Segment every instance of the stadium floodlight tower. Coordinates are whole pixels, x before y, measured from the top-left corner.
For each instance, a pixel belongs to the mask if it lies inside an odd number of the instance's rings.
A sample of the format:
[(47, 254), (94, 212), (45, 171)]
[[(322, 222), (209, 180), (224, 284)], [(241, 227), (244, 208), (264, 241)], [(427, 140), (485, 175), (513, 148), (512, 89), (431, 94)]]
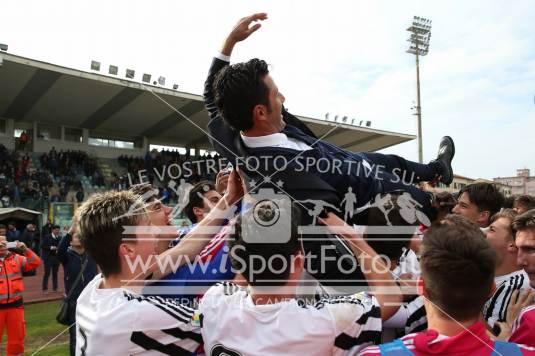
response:
[(407, 30), (410, 33), (410, 37), (407, 42), (410, 42), (410, 46), (407, 52), (415, 55), (416, 59), (416, 70), (417, 92), (417, 97), (416, 112), (418, 128), (418, 152), (419, 162), (423, 164), (423, 144), (422, 131), (421, 112), (420, 89), (419, 60), (419, 56), (424, 56), (428, 54), (431, 34), (431, 25), (432, 21), (428, 19), (416, 16), (414, 16), (412, 24)]

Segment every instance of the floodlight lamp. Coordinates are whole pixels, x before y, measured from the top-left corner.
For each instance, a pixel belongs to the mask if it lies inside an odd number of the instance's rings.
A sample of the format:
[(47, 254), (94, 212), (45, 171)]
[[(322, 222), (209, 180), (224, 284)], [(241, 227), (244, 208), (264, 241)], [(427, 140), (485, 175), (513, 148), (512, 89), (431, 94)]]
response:
[(0, 50), (3, 51), (7, 51), (8, 49), (8, 45), (6, 44), (0, 43)]
[(142, 77), (142, 82), (149, 83), (150, 83), (151, 78), (151, 74), (144, 73)]
[(177, 90), (179, 86), (178, 84), (174, 84), (173, 87), (174, 90)]
[(100, 71), (100, 62), (92, 60), (91, 63), (91, 70), (98, 71)]
[(165, 77), (161, 76), (158, 79), (158, 84), (162, 86), (166, 85), (165, 84)]
[(369, 127), (371, 126), (371, 121), (366, 121), (366, 126)]
[(110, 65), (109, 68), (109, 74), (113, 75), (117, 75), (118, 73), (118, 67), (114, 65)]
[(126, 77), (130, 79), (133, 79), (135, 75), (135, 70), (130, 69), (126, 69)]

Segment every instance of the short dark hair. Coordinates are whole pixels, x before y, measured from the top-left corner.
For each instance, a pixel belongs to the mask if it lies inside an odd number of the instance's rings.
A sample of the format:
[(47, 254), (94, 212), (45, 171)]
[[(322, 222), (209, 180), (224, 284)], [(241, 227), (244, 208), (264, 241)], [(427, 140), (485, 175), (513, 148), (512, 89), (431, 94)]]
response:
[(516, 216), (515, 220), (513, 222), (513, 228), (517, 231), (524, 231), (530, 229), (531, 229), (535, 230), (535, 209), (532, 209), (527, 211), (522, 214)]
[(464, 193), (467, 193), (471, 203), (475, 204), (480, 212), (485, 211), (489, 211), (491, 216), (500, 211), (505, 202), (504, 196), (495, 184), (481, 182), (470, 184), (460, 190), (459, 197)]
[(58, 225), (54, 225), (50, 228), (53, 230), (56, 229), (60, 229), (60, 226)]
[(128, 190), (124, 191), (112, 191), (94, 194), (78, 208), (75, 217), (77, 230), (82, 244), (100, 268), (104, 276), (121, 273), (121, 266), (118, 251), (124, 237), (135, 237), (135, 235), (124, 235), (124, 226), (137, 226), (143, 217), (147, 217), (145, 210), (145, 205), (137, 195), (131, 191)]
[[(401, 256), (403, 248), (408, 248), (413, 234), (367, 234), (366, 231), (364, 236), (368, 244), (379, 254), (385, 255), (392, 260), (397, 260)], [(416, 232), (417, 220), (414, 224), (410, 224), (400, 215), (400, 208), (397, 204), (397, 200), (402, 193), (395, 192), (397, 193), (390, 193), (392, 205), (391, 207), (386, 207), (386, 210), (391, 209), (388, 214), (388, 218), (392, 226), (392, 227), (401, 226), (415, 226), (414, 232)], [(367, 210), (368, 216), (366, 220), (366, 226), (388, 226), (387, 221), (382, 211), (377, 207), (373, 207)]]
[(209, 191), (216, 189), (214, 184), (209, 181), (202, 181), (195, 184), (191, 189), (188, 194), (188, 202), (184, 208), (184, 212), (188, 218), (192, 223), (198, 223), (197, 219), (193, 211), (193, 207), (204, 208), (204, 194)]
[(491, 292), (497, 258), (495, 252), (486, 239), (480, 228), (460, 215), (448, 215), (444, 220), (431, 226), (425, 233), (422, 244), (420, 263), (428, 299), (437, 307), (441, 313), (460, 321), (465, 321), (478, 317)]
[[(302, 248), (300, 237), (298, 230), (301, 220), (301, 210), (294, 202), (291, 209), (291, 223), (290, 240), (285, 243), (274, 242), (252, 243), (244, 240), (242, 225), (244, 216), (242, 213), (238, 218), (235, 225), (235, 232), (229, 243), (231, 260), (233, 267), (239, 271), (243, 271), (242, 275), (251, 286), (282, 286), (286, 284), (291, 270), (292, 256), (296, 255)], [(260, 268), (262, 263), (267, 261), (273, 256), (281, 256), (281, 258), (273, 258), (271, 264), (273, 268)], [(258, 216), (263, 213), (270, 214), (269, 209), (258, 209)], [(288, 214), (289, 212), (281, 210), (280, 214)], [(261, 239), (265, 236), (259, 236)]]
[(265, 61), (256, 58), (248, 61), (227, 66), (217, 73), (214, 81), (213, 88), (215, 95), (215, 102), (224, 120), (232, 127), (237, 130), (247, 130), (253, 127), (252, 113), (255, 106), (261, 104), (268, 106), (268, 110), (270, 110), (269, 99), (269, 90), (263, 80), (266, 75), (269, 74), (268, 66)]
[(2, 224), (0, 224), (0, 229), (6, 229), (7, 231), (7, 229), (6, 225)]
[(526, 207), (526, 210), (530, 210), (535, 208), (535, 197), (530, 195), (520, 195), (515, 198), (513, 205), (514, 206), (522, 205), (522, 206)]

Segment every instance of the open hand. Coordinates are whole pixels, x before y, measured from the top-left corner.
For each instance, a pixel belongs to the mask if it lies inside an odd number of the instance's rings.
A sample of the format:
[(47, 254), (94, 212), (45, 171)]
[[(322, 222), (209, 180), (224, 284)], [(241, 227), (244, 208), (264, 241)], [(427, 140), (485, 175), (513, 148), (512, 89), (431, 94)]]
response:
[(256, 13), (246, 17), (241, 18), (231, 31), (227, 39), (234, 43), (242, 41), (250, 36), (250, 35), (261, 27), (261, 23), (255, 23), (252, 27), (251, 25), (253, 22), (267, 20), (267, 13)]

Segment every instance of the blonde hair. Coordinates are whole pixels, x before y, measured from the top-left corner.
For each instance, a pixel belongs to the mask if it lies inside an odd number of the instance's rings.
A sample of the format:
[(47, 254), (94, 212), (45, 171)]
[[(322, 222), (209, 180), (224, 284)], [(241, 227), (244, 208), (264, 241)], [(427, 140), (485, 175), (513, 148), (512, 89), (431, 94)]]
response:
[(124, 234), (124, 226), (137, 226), (147, 215), (144, 204), (139, 197), (130, 191), (111, 191), (103, 193), (98, 193), (93, 195), (79, 207), (73, 219), (81, 243), (99, 266), (105, 276), (118, 273), (120, 272), (120, 263), (118, 253), (118, 248), (122, 242), (123, 237), (128, 236)]

